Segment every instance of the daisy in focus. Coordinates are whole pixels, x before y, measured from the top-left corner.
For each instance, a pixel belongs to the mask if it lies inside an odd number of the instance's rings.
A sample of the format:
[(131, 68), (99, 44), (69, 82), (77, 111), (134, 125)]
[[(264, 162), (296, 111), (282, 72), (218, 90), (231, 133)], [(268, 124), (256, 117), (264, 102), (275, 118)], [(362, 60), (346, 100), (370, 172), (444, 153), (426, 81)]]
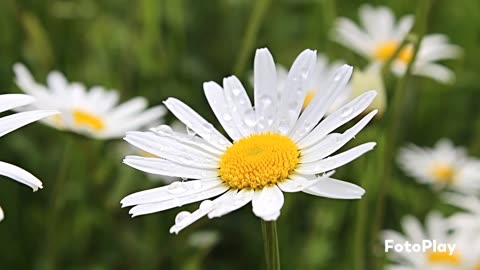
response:
[(415, 178), (418, 182), (426, 184), (431, 184), (438, 189), (448, 188), (460, 192), (468, 194), (474, 193), (480, 191), (480, 160), (467, 156), (466, 151), (463, 147), (455, 147), (452, 142), (446, 139), (442, 139), (432, 148), (423, 147), (422, 148), (412, 144), (401, 149), (398, 158), (398, 162), (407, 174)]
[[(362, 5), (359, 10), (360, 23), (363, 25), (359, 26), (354, 22), (347, 18), (338, 18), (336, 24), (334, 40), (343, 45), (351, 49), (371, 62), (383, 63), (390, 59), (412, 28), (415, 18), (411, 15), (406, 15), (400, 18), (397, 23), (394, 13), (387, 7), (381, 6), (377, 7), (373, 7), (369, 5)], [(448, 39), (445, 35), (439, 34), (432, 34), (424, 36), (422, 40), (413, 66), (412, 73), (416, 75), (428, 77), (443, 83), (453, 82), (454, 76), (452, 71), (443, 65), (436, 63), (438, 61), (458, 58), (461, 54), (461, 48), (455, 45), (449, 44)], [(408, 65), (411, 61), (414, 53), (412, 44), (407, 44), (399, 53), (393, 61), (391, 66), (392, 72), (399, 76), (405, 73)]]
[[(34, 111), (27, 111), (6, 116), (0, 118), (0, 137), (21, 127), (46, 117), (57, 114), (59, 112), (48, 110), (38, 110)], [(42, 182), (30, 173), (14, 165), (3, 162), (0, 161), (0, 175), (10, 178), (30, 187), (35, 191), (42, 187)], [(33, 97), (21, 94), (4, 94), (0, 96), (0, 113), (35, 102)], [(0, 207), (0, 221), (4, 219), (4, 212)]]
[(34, 80), (31, 74), (23, 64), (15, 64), (14, 67), (16, 85), (26, 93), (36, 98), (36, 102), (21, 109), (52, 109), (60, 111), (62, 113), (45, 119), (43, 122), (50, 126), (60, 130), (67, 130), (73, 132), (82, 134), (93, 138), (104, 139), (120, 138), (125, 135), (126, 131), (140, 128), (159, 120), (166, 112), (163, 106), (158, 106), (147, 109), (147, 100), (142, 97), (137, 97), (118, 105), (119, 97), (118, 91), (112, 90), (107, 90), (100, 86), (96, 86), (87, 91), (86, 87), (82, 84), (77, 82), (68, 82), (64, 75), (57, 71), (53, 71), (48, 74), (47, 81), (47, 85), (41, 85)]
[(265, 221), (272, 221), (278, 218), (284, 202), (283, 192), (303, 192), (318, 196), (339, 199), (360, 199), (365, 191), (356, 185), (331, 178), (333, 170), (352, 161), (374, 147), (373, 142), (363, 144), (341, 153), (332, 155), (363, 129), (377, 112), (372, 111), (343, 133), (331, 133), (336, 129), (356, 117), (369, 106), (375, 97), (375, 91), (368, 91), (322, 119), (329, 107), (346, 86), (352, 73), (352, 67), (345, 65), (339, 68), (320, 94), (314, 96), (308, 106), (302, 111), (303, 105), (316, 64), (317, 57), (314, 51), (306, 50), (299, 55), (292, 65), (283, 89), (278, 88), (277, 70), (272, 56), (267, 49), (258, 49), (254, 61), (254, 108), (240, 81), (234, 75), (223, 79), (223, 87), (214, 82), (204, 82), (204, 92), (209, 104), (218, 120), (232, 141), (228, 139), (186, 104), (174, 98), (169, 98), (164, 102), (167, 108), (196, 135), (174, 132), (169, 126), (164, 125), (147, 132), (128, 132), (125, 140), (137, 147), (162, 158), (149, 158), (137, 156), (127, 156), (123, 163), (149, 173), (192, 179), (188, 181), (177, 181), (167, 186), (130, 194), (121, 201), (122, 207), (135, 206), (129, 211), (133, 217), (162, 211), (202, 200), (198, 210), (191, 213), (186, 211), (179, 212), (169, 232), (177, 233), (204, 216), (211, 218), (223, 216), (244, 206), (251, 202), (254, 214)]
[(424, 226), (415, 218), (411, 216), (405, 217), (402, 221), (404, 236), (398, 232), (389, 230), (384, 232), (382, 238), (385, 240), (392, 240), (396, 243), (404, 243), (408, 241), (411, 244), (420, 244), (425, 240), (434, 240), (438, 243), (456, 245), (453, 253), (438, 250), (430, 249), (426, 252), (397, 252), (393, 249), (387, 253), (394, 264), (387, 267), (386, 269), (393, 270), (476, 270), (480, 269), (480, 237), (477, 235), (467, 235), (459, 228), (453, 228), (453, 231), (448, 219), (443, 217), (441, 214), (434, 212), (428, 215)]

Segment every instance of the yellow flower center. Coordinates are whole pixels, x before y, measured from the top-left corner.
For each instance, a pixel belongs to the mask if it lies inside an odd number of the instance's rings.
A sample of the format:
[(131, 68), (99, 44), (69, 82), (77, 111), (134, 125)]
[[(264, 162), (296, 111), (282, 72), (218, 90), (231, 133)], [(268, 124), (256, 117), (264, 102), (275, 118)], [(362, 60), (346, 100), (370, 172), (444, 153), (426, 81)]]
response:
[(304, 100), (303, 107), (304, 110), (309, 104), (311, 102), (315, 95), (316, 90), (315, 89), (311, 89), (309, 90), (308, 90)]
[(438, 163), (433, 166), (433, 167), (431, 172), (434, 178), (442, 182), (448, 183), (452, 183), (455, 173), (455, 171), (453, 167), (447, 164), (442, 163)]
[(480, 263), (478, 263), (474, 268), (473, 270), (480, 270)]
[(72, 112), (74, 122), (76, 126), (81, 126), (88, 127), (96, 131), (100, 131), (100, 130), (104, 129), (105, 125), (104, 121), (100, 118), (88, 112), (84, 111), (80, 109), (74, 109)]
[(299, 153), (297, 145), (288, 137), (275, 133), (266, 133), (253, 135), (241, 139), (237, 141), (224, 152), (219, 163), (219, 174), (222, 180), (229, 186), (233, 188), (240, 189), (249, 188), (254, 189), (258, 189), (284, 181), (296, 167), (299, 161)]
[[(374, 56), (377, 60), (384, 61), (386, 61), (391, 58), (397, 49), (399, 45), (398, 42), (394, 41), (387, 41), (378, 45), (375, 51)], [(408, 64), (411, 60), (413, 56), (413, 48), (408, 45), (402, 48), (402, 49), (397, 56), (397, 60), (398, 60), (406, 64)]]
[(447, 252), (429, 252), (427, 256), (427, 259), (429, 263), (434, 264), (440, 264), (455, 265), (459, 265), (460, 263), (460, 255), (456, 252), (451, 255)]

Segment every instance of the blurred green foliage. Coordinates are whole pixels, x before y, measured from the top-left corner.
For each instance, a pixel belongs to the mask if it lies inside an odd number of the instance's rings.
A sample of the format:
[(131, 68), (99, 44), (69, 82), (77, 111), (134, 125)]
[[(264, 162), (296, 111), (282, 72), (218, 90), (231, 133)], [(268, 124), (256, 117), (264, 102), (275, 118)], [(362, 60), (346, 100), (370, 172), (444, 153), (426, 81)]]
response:
[[(12, 64), (24, 61), (40, 81), (52, 69), (62, 70), (69, 79), (81, 81), (91, 86), (98, 84), (120, 90), (123, 100), (138, 95), (146, 96), (152, 104), (158, 104), (171, 95), (185, 101), (212, 122), (216, 122), (203, 96), (202, 83), (211, 80), (218, 81), (235, 71), (250, 91), (247, 82), (255, 48), (267, 46), (280, 64), (290, 65), (297, 54), (307, 47), (326, 53), (332, 58), (340, 58), (357, 67), (363, 68), (366, 63), (353, 53), (331, 41), (329, 36), (333, 20), (338, 15), (357, 18), (357, 9), (364, 1), (305, 0), (259, 1), (235, 0), (194, 1), (180, 0), (77, 0), (1, 0), (0, 5), (0, 87), (2, 92), (18, 92), (13, 82)], [(1, 139), (0, 160), (19, 165), (35, 174), (44, 182), (44, 189), (34, 194), (25, 187), (11, 181), (2, 181), (0, 191), (1, 204), (8, 216), (0, 225), (0, 264), (2, 269), (53, 269), (52, 260), (58, 269), (262, 269), (264, 263), (260, 223), (248, 207), (220, 219), (211, 221), (205, 218), (176, 236), (168, 233), (178, 209), (133, 219), (119, 205), (120, 198), (132, 192), (160, 185), (147, 179), (144, 174), (121, 164), (123, 154), (118, 149), (121, 142), (99, 142), (75, 135), (62, 133), (35, 123)], [(278, 221), (281, 255), (283, 269), (364, 269), (357, 264), (363, 261), (368, 266), (378, 247), (368, 240), (374, 238), (370, 229), (374, 214), (379, 180), (376, 173), (383, 165), (382, 155), (383, 139), (380, 119), (360, 134), (349, 146), (372, 140), (380, 142), (377, 149), (337, 172), (338, 178), (358, 183), (366, 188), (367, 194), (362, 201), (336, 201), (300, 194), (286, 195), (286, 204)], [(452, 85), (440, 85), (428, 79), (416, 78), (407, 86), (412, 88), (406, 104), (401, 140), (429, 146), (443, 136), (469, 148), (471, 154), (480, 155), (480, 121), (478, 73), (480, 69), (480, 2), (474, 0), (434, 1), (427, 31), (447, 34), (452, 42), (464, 48), (464, 59), (447, 63), (457, 73), (457, 82)], [(399, 229), (399, 219), (408, 213), (422, 217), (433, 208), (448, 210), (427, 187), (419, 185), (396, 169), (387, 199), (385, 227)], [(215, 246), (206, 248), (193, 247), (188, 244), (192, 234), (202, 230), (217, 230), (221, 238)], [(402, 1), (370, 1), (370, 3), (390, 6), (399, 15), (414, 13), (417, 1), (410, 0)], [(52, 207), (60, 207), (57, 224), (51, 224)], [(365, 250), (362, 258), (352, 259), (355, 248)], [(54, 183), (63, 177), (65, 181), (59, 190), (55, 190)], [(394, 89), (395, 78), (388, 78), (387, 89)], [(65, 204), (59, 206), (54, 196), (63, 196)], [(66, 158), (64, 152), (67, 144), (73, 145)], [(183, 207), (191, 211), (196, 205)], [(169, 114), (167, 122), (173, 119)]]

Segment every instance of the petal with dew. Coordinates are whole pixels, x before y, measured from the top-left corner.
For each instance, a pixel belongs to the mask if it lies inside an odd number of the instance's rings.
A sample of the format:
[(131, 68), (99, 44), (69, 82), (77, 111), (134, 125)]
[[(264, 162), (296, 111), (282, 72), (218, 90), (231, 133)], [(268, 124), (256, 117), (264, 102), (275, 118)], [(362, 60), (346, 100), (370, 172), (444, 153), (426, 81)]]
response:
[(253, 213), (257, 216), (265, 220), (265, 221), (269, 221), (276, 220), (281, 209), (284, 203), (284, 196), (281, 190), (275, 185), (271, 186), (268, 186), (259, 191), (255, 191), (252, 201)]
[(194, 179), (215, 178), (218, 176), (217, 170), (211, 169), (207, 169), (195, 168), (187, 166), (174, 162), (159, 158), (151, 158), (136, 156), (126, 156), (123, 162), (128, 165), (139, 170), (149, 173), (175, 177), (188, 178)]
[(227, 103), (225, 98), (224, 91), (221, 86), (214, 82), (207, 82), (203, 84), (204, 90), (205, 95), (210, 106), (216, 117), (228, 135), (234, 140), (238, 140), (243, 137), (240, 131), (233, 120), (233, 116)]
[(357, 116), (367, 108), (372, 102), (376, 95), (376, 92), (372, 90), (365, 93), (346, 104), (333, 113), (328, 116), (315, 127), (312, 132), (299, 141), (298, 144), (301, 149), (304, 149), (316, 143), (325, 136), (329, 133), (351, 120)]
[(280, 101), (280, 108), (283, 109), (278, 111), (278, 131), (284, 135), (288, 134), (294, 126), (297, 120), (303, 106), (305, 98), (312, 75), (315, 70), (317, 58), (316, 51), (309, 50), (305, 50), (297, 57), (288, 73), (283, 92)]
[(376, 143), (370, 142), (358, 146), (341, 153), (312, 163), (300, 164), (295, 171), (301, 174), (312, 175), (329, 171), (344, 165), (352, 161), (367, 152), (373, 149)]
[(181, 121), (187, 126), (207, 141), (212, 145), (222, 150), (225, 150), (227, 146), (231, 146), (231, 142), (226, 139), (212, 124), (208, 122), (192, 109), (184, 103), (174, 98), (168, 98), (164, 103), (171, 112)]
[(268, 49), (264, 48), (256, 51), (254, 62), (254, 95), (256, 118), (256, 128), (258, 132), (276, 131), (276, 128), (273, 126), (276, 120), (277, 115), (278, 98), (276, 94), (277, 88), (277, 75), (274, 60)]

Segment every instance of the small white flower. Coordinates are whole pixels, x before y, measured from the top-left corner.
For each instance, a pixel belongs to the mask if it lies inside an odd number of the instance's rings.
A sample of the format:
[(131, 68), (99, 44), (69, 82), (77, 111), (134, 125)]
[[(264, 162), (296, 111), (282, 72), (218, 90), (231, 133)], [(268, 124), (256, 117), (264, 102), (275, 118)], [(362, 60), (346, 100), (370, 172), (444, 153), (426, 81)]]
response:
[(408, 216), (402, 220), (402, 224), (404, 235), (392, 230), (385, 231), (381, 237), (385, 240), (392, 240), (396, 243), (404, 243), (408, 241), (411, 244), (420, 244), (425, 240), (435, 241), (439, 244), (446, 244), (455, 245), (454, 252), (450, 255), (449, 251), (443, 251), (430, 249), (426, 252), (396, 252), (392, 249), (388, 254), (390, 258), (396, 264), (386, 267), (390, 270), (478, 270), (480, 266), (480, 239), (477, 234), (468, 236), (462, 232), (460, 228), (452, 230), (449, 220), (443, 217), (440, 213), (432, 212), (427, 216), (425, 227), (414, 217)]
[[(27, 111), (6, 116), (0, 118), (0, 137), (21, 127), (41, 119), (59, 113), (51, 110), (37, 110), (35, 111)], [(35, 191), (42, 187), (42, 182), (30, 173), (14, 165), (3, 162), (0, 161), (0, 175), (3, 176), (8, 177), (30, 187)], [(0, 113), (35, 102), (33, 98), (29, 96), (20, 94), (5, 94), (0, 96)], [(0, 222), (4, 217), (4, 212), (0, 207)]]
[[(410, 15), (406, 15), (400, 18), (397, 24), (395, 16), (389, 8), (384, 6), (374, 7), (366, 4), (361, 6), (359, 10), (360, 20), (362, 27), (360, 27), (351, 20), (347, 18), (338, 18), (336, 24), (334, 40), (343, 45), (351, 49), (371, 62), (376, 62), (383, 63), (391, 57), (410, 31), (413, 25), (414, 17)], [(431, 34), (425, 36), (422, 40), (419, 49), (413, 68), (412, 73), (416, 75), (428, 77), (444, 83), (454, 80), (454, 73), (446, 67), (434, 62), (449, 59), (459, 58), (461, 52), (461, 48), (455, 45), (449, 45), (447, 36), (440, 34)], [(407, 44), (392, 63), (392, 70), (396, 75), (403, 75), (413, 56), (413, 48), (412, 44)]]
[(421, 148), (412, 144), (400, 150), (398, 161), (407, 174), (413, 177), (420, 183), (432, 184), (438, 188), (448, 188), (465, 193), (471, 193), (480, 191), (480, 160), (467, 156), (465, 149), (461, 147), (455, 147), (452, 142), (446, 139), (442, 139), (432, 148)]
[[(254, 108), (240, 81), (234, 76), (224, 78), (223, 87), (214, 82), (204, 83), (205, 95), (214, 113), (233, 143), (187, 105), (173, 97), (164, 101), (167, 108), (194, 133), (186, 134), (173, 131), (169, 126), (160, 126), (149, 132), (128, 132), (125, 140), (138, 147), (161, 158), (148, 158), (137, 156), (127, 156), (124, 161), (127, 165), (149, 173), (194, 179), (190, 181), (175, 182), (167, 186), (139, 192), (125, 197), (121, 202), (123, 207), (134, 206), (129, 212), (134, 216), (143, 215), (166, 210), (202, 200), (198, 210), (192, 213), (184, 211), (178, 214), (171, 232), (175, 234), (207, 214), (209, 218), (219, 217), (236, 210), (251, 202), (254, 214), (267, 221), (277, 220), (284, 202), (283, 192), (305, 192), (313, 195), (339, 199), (359, 199), (366, 192), (356, 185), (331, 178), (333, 170), (352, 161), (374, 147), (375, 143), (366, 143), (336, 155), (332, 155), (361, 131), (374, 116), (376, 111), (371, 112), (344, 133), (331, 133), (336, 129), (357, 116), (368, 107), (376, 95), (374, 91), (365, 93), (322, 120), (328, 108), (346, 85), (352, 73), (352, 67), (345, 65), (340, 68), (321, 94), (315, 96), (302, 113), (303, 104), (316, 63), (316, 52), (309, 50), (302, 52), (292, 65), (283, 90), (279, 93), (276, 68), (273, 58), (267, 49), (258, 49), (254, 61)], [(214, 201), (208, 199), (218, 196)]]
[(147, 100), (142, 97), (137, 97), (118, 105), (119, 95), (117, 91), (113, 90), (106, 90), (102, 87), (98, 86), (92, 87), (88, 92), (83, 84), (77, 82), (69, 83), (63, 74), (57, 71), (53, 71), (48, 74), (47, 81), (47, 85), (38, 84), (24, 65), (15, 63), (14, 68), (16, 83), (20, 89), (36, 98), (36, 102), (22, 109), (29, 109), (33, 108), (42, 109), (52, 109), (60, 111), (62, 114), (42, 120), (43, 122), (57, 129), (71, 131), (95, 138), (104, 139), (118, 138), (124, 136), (126, 131), (140, 128), (158, 120), (167, 112), (163, 106), (157, 106), (146, 110), (147, 106)]

